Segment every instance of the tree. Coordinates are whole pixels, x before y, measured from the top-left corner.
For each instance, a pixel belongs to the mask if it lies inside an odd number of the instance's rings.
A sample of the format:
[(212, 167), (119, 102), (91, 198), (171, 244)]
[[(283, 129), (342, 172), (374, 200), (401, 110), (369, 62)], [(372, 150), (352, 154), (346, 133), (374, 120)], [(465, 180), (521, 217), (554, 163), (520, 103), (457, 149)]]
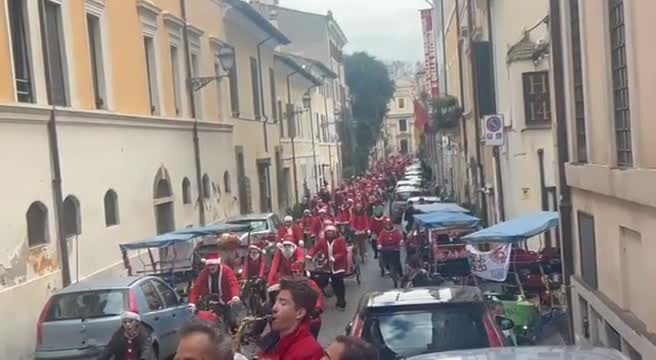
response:
[(345, 58), (345, 76), (352, 95), (352, 110), (354, 123), (350, 129), (356, 138), (352, 148), (355, 171), (360, 173), (366, 170), (368, 161), (368, 155), (371, 149), (376, 143), (380, 135), (384, 118), (388, 110), (387, 106), (394, 93), (394, 85), (389, 75), (388, 70), (384, 63), (364, 52), (357, 52)]

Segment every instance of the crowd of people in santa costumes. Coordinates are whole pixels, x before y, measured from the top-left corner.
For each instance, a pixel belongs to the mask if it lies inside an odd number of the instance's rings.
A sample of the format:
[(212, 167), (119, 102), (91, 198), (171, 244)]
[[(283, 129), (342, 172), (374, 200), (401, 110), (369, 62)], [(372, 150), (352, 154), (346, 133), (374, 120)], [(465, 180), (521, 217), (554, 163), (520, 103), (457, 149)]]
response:
[[(348, 256), (348, 244), (354, 244), (363, 263), (367, 255), (366, 240), (370, 234), (377, 242), (371, 244), (375, 257), (382, 256), (400, 270), (400, 258), (395, 257), (403, 237), (383, 215), (384, 191), (395, 183), (411, 160), (409, 157), (392, 157), (388, 160), (376, 162), (365, 175), (346, 181), (330, 191), (324, 186), (314, 197), (306, 201), (302, 217), (295, 219), (291, 216), (286, 216), (276, 232), (262, 238), (248, 247), (248, 255), (239, 264), (232, 245), (240, 239), (232, 234), (219, 239), (217, 253), (206, 257), (205, 266), (194, 283), (189, 300), (189, 307), (194, 310), (199, 299), (209, 294), (217, 294), (225, 304), (234, 304), (240, 301), (240, 289), (238, 279), (233, 270), (239, 268), (243, 279), (261, 279), (277, 297), (272, 298), (270, 306), (272, 315), (271, 329), (261, 345), (260, 359), (321, 359), (325, 353), (316, 340), (321, 324), (320, 315), (323, 309), (323, 294), (320, 286), (306, 276), (304, 265), (306, 259), (320, 255), (327, 259), (328, 279), (335, 293), (337, 308), (345, 309), (347, 302), (344, 283), (344, 276), (349, 265)], [(266, 254), (272, 257), (269, 264)]]

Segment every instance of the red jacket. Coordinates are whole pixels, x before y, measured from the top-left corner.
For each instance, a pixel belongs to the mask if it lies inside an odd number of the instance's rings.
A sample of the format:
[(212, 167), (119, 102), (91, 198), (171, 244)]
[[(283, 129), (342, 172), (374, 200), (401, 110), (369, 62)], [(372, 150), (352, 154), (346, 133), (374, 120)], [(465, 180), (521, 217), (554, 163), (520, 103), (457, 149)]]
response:
[(316, 283), (313, 279), (308, 279), (308, 285), (314, 289), (318, 294), (318, 296), (317, 300), (315, 304), (315, 310), (320, 313), (324, 312), (323, 311), (323, 293), (321, 289)]
[(384, 230), (384, 215), (379, 218), (373, 216), (370, 221), (369, 223), (372, 236), (373, 235), (379, 236), (380, 232)]
[(298, 326), (296, 330), (290, 334), (281, 338), (270, 352), (258, 352), (257, 357), (261, 360), (320, 360), (324, 355), (324, 350), (310, 332), (308, 321), (303, 321)]
[(364, 211), (360, 214), (354, 214), (351, 219), (351, 226), (352, 230), (356, 232), (369, 230), (369, 221), (365, 211), (364, 213)]
[[(218, 282), (220, 286), (221, 299), (226, 303), (235, 297), (239, 297), (240, 293), (240, 287), (237, 279), (233, 271), (228, 266), (221, 264), (219, 270), (214, 276), (218, 276)], [(196, 279), (190, 293), (189, 299), (189, 303), (196, 304), (200, 298), (210, 293), (209, 286), (210, 288), (210, 271), (206, 266), (200, 273)]]
[(243, 266), (242, 273), (244, 279), (248, 279), (256, 277), (265, 278), (265, 261), (264, 256), (260, 255), (258, 259), (254, 262), (248, 255), (246, 258), (246, 262)]
[(351, 221), (351, 210), (347, 207), (340, 207), (337, 212), (336, 222), (341, 223), (350, 223)]
[(312, 226), (314, 222), (314, 217), (310, 216), (304, 216), (301, 218), (300, 225), (301, 229), (303, 233), (307, 230), (308, 231), (311, 233), (312, 233)]
[[(347, 268), (347, 247), (345, 239), (343, 237), (339, 237), (330, 243), (324, 238), (320, 238), (313, 248), (309, 251), (308, 255), (314, 257), (317, 253), (322, 252), (329, 260), (331, 256), (334, 257), (335, 261), (330, 272), (336, 273), (345, 272)], [(332, 254), (330, 253), (332, 248)]]
[(293, 236), (295, 245), (298, 245), (298, 242), (303, 239), (303, 231), (298, 225), (294, 224), (290, 227), (289, 228), (285, 225), (283, 224), (279, 226), (278, 233), (278, 241), (282, 241), (282, 240), (286, 235), (290, 234)]
[(279, 283), (280, 277), (291, 276), (291, 265), (295, 262), (299, 261), (304, 262), (304, 257), (303, 250), (297, 246), (293, 255), (288, 259), (283, 256), (281, 250), (276, 251), (272, 261), (267, 281), (268, 287)]
[(386, 230), (381, 231), (378, 237), (378, 243), (383, 249), (390, 250), (400, 250), (400, 244), (403, 238), (401, 232), (395, 229), (390, 231)]

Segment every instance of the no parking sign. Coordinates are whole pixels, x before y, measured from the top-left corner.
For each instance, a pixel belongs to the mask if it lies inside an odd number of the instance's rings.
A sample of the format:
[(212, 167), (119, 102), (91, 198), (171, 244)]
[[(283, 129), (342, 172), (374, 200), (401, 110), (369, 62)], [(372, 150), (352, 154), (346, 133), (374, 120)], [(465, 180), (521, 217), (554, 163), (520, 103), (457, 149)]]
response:
[(484, 137), (486, 146), (499, 146), (503, 145), (504, 141), (503, 126), (503, 115), (499, 114), (493, 115), (484, 116), (484, 125), (485, 133)]

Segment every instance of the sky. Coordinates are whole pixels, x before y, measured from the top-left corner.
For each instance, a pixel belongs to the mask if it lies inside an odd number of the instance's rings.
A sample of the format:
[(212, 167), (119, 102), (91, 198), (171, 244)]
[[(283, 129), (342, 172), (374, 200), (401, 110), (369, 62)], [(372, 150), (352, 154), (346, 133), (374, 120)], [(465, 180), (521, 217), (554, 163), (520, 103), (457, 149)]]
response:
[(280, 0), (280, 6), (318, 13), (326, 14), (329, 9), (333, 11), (333, 16), (349, 39), (349, 43), (346, 47), (346, 52), (365, 51), (384, 61), (399, 60), (412, 63), (423, 60), (423, 42), (419, 10), (430, 7), (425, 0)]

